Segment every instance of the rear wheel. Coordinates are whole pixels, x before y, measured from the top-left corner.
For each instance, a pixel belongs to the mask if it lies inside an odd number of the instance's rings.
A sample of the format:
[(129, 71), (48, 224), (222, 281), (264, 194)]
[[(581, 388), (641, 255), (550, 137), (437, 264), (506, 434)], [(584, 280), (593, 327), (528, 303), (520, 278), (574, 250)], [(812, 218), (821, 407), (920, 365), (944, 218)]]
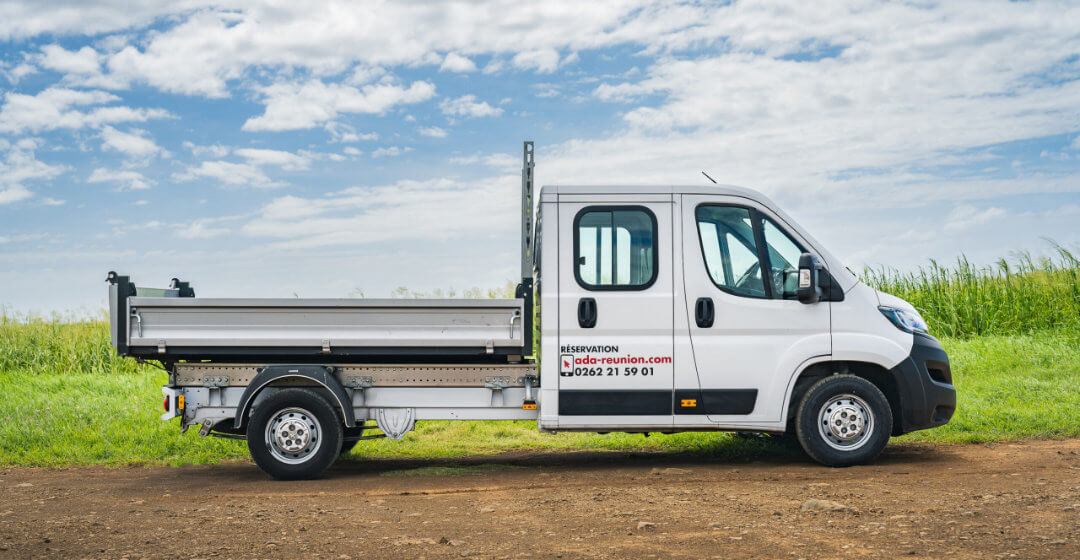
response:
[(851, 375), (832, 375), (813, 384), (800, 402), (796, 420), (796, 433), (801, 446), (811, 458), (827, 466), (841, 467), (865, 463), (874, 459), (887, 444), (892, 430), (892, 413), (886, 397), (875, 385), (865, 379)]
[(291, 388), (279, 391), (260, 402), (253, 410), (247, 426), (247, 439), (249, 450), (256, 464), (273, 478), (284, 480), (306, 479), (318, 477), (335, 461), (342, 446), (343, 429), (335, 409), (321, 396), (310, 390)]

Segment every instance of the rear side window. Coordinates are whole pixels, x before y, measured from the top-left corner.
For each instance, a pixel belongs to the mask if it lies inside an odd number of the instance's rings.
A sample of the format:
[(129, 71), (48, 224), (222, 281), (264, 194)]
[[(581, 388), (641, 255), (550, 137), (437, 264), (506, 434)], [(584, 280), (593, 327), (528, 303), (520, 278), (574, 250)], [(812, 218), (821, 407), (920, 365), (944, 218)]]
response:
[(603, 207), (595, 206), (583, 209), (575, 218), (574, 262), (576, 279), (581, 286), (590, 290), (639, 290), (647, 288), (655, 281), (658, 267), (657, 259), (656, 218), (647, 208), (632, 206)]

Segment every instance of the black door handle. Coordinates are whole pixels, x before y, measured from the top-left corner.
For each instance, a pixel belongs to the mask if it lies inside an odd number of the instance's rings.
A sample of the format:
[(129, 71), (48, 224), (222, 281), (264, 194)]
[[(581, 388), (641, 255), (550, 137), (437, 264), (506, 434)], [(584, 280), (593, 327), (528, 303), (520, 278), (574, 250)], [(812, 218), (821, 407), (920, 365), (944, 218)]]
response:
[(696, 300), (695, 309), (695, 315), (696, 323), (699, 328), (709, 328), (713, 326), (715, 318), (715, 310), (713, 302), (709, 297), (701, 297)]
[(591, 328), (595, 327), (597, 320), (597, 306), (594, 298), (580, 298), (577, 312), (579, 325), (582, 328)]

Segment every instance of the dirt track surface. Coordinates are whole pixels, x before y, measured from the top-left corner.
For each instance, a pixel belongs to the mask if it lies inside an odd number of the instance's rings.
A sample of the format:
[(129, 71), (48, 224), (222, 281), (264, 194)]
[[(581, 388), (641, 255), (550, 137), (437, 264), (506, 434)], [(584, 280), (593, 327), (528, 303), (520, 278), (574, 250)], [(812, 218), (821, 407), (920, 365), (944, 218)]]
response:
[(829, 470), (782, 452), (746, 462), (658, 455), (602, 454), (556, 454), (487, 458), (454, 463), (402, 461), (341, 461), (323, 481), (273, 482), (250, 464), (179, 468), (0, 469), (0, 558), (432, 558), (898, 558), (1080, 558), (1080, 440), (985, 446), (893, 446), (872, 466)]

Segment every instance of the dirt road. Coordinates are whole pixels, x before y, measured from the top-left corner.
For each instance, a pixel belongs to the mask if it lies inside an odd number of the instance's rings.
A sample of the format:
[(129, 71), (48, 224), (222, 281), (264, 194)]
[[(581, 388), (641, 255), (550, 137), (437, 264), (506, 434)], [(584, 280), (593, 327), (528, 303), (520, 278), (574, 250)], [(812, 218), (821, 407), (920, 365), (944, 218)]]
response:
[(552, 454), (490, 458), (452, 463), (388, 461), (339, 463), (325, 480), (287, 483), (269, 481), (251, 464), (180, 468), (0, 469), (0, 558), (465, 558), (896, 558), (1080, 558), (1080, 440), (980, 446), (892, 446), (874, 466), (840, 469), (823, 468), (782, 450), (743, 463), (674, 456), (614, 454)]

